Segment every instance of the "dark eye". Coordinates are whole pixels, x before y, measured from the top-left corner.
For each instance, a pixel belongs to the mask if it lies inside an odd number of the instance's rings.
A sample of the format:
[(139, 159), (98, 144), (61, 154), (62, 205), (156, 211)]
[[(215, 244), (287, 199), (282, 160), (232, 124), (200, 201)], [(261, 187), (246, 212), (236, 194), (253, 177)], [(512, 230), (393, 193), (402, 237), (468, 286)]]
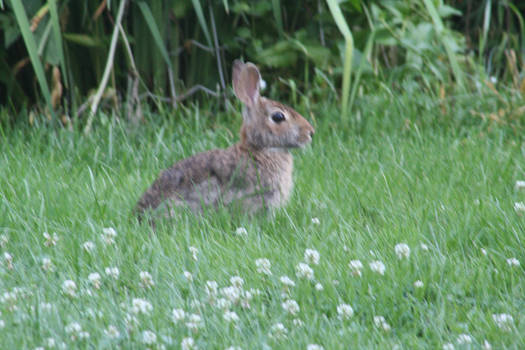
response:
[(284, 121), (285, 119), (285, 117), (283, 113), (281, 112), (276, 112), (271, 115), (272, 120), (276, 123), (280, 123)]

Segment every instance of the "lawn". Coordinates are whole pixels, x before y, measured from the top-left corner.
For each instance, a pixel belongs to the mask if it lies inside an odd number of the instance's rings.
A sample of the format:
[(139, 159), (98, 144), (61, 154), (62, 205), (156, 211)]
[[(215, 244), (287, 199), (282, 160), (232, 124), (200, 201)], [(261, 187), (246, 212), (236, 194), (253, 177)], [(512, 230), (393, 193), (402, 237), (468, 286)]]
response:
[[(197, 152), (236, 142), (240, 115), (215, 114), (204, 107), (190, 108), (170, 117), (170, 111), (148, 114), (148, 123), (136, 127), (101, 117), (90, 136), (49, 126), (0, 130), (0, 349), (81, 348), (93, 349), (134, 348), (266, 349), (271, 348), (316, 349), (348, 349), (480, 348), (491, 344), (493, 349), (525, 348), (525, 278), (524, 217), (514, 203), (525, 201), (525, 190), (515, 183), (525, 179), (523, 139), (504, 127), (488, 127), (467, 112), (449, 117), (463, 122), (458, 128), (439, 123), (440, 108), (409, 94), (400, 100), (378, 98), (358, 105), (360, 123), (342, 120), (334, 107), (317, 109), (312, 120), (317, 132), (313, 144), (304, 150), (295, 152), (294, 191), (287, 208), (250, 217), (221, 210), (198, 217), (183, 212), (176, 221), (162, 221), (154, 231), (146, 224), (139, 224), (131, 213), (138, 198), (164, 167)], [(471, 105), (477, 105), (480, 99), (472, 96)]]

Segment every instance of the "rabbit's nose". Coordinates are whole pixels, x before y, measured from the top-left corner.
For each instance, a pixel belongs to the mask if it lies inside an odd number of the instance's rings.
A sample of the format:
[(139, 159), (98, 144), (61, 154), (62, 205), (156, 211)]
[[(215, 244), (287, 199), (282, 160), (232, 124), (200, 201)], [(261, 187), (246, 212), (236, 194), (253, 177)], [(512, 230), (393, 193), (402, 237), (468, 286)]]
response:
[(312, 128), (309, 132), (310, 138), (312, 138), (312, 140), (315, 133), (315, 130), (313, 129)]

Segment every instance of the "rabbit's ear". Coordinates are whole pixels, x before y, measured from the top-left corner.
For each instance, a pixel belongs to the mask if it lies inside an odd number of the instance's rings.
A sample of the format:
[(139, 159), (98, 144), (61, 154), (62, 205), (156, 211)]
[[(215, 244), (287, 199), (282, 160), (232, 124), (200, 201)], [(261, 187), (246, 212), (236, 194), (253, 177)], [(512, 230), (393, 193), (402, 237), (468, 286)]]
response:
[(236, 95), (243, 103), (249, 107), (254, 106), (258, 101), (260, 96), (259, 94), (260, 74), (256, 66), (249, 62), (245, 64), (238, 60), (235, 60), (233, 66), (233, 87)]

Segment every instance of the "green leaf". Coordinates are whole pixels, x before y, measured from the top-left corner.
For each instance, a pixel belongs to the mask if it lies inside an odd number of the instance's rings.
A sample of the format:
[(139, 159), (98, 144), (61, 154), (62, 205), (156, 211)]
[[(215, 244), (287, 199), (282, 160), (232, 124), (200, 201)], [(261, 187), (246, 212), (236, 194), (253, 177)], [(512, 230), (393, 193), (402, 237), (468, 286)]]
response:
[(27, 50), (41, 90), (49, 109), (54, 118), (54, 113), (51, 102), (51, 97), (49, 87), (44, 72), (43, 65), (38, 56), (37, 47), (33, 34), (30, 29), (29, 21), (21, 0), (12, 0), (11, 3), (17, 21)]
[(58, 12), (56, 4), (56, 0), (48, 0), (49, 7), (54, 36), (54, 40), (53, 41), (56, 45), (56, 49), (58, 52), (58, 54), (62, 71), (62, 79), (64, 82), (66, 87), (68, 87), (68, 79), (66, 79), (67, 75), (65, 57), (63, 48), (62, 41), (60, 26)]
[(443, 5), (439, 6), (438, 11), (439, 15), (443, 18), (446, 18), (454, 15), (455, 16), (460, 16), (462, 15), (461, 11), (458, 10), (448, 5), (442, 4)]
[(274, 45), (263, 50), (257, 53), (257, 61), (264, 65), (272, 67), (287, 67), (291, 66), (296, 63), (298, 56), (294, 49), (293, 45), (287, 41), (280, 41)]
[(202, 7), (199, 0), (192, 0), (192, 3), (194, 7), (197, 17), (206, 38), (208, 44), (211, 48), (213, 46), (212, 43), (211, 38), (205, 18), (203, 12)]
[(341, 108), (343, 117), (347, 115), (347, 107), (350, 91), (350, 82), (352, 66), (354, 42), (352, 34), (337, 2), (337, 0), (326, 0), (332, 15), (337, 26), (345, 39), (345, 52), (342, 88), (342, 106)]
[(155, 42), (161, 53), (167, 65), (171, 68), (171, 62), (167, 51), (164, 45), (164, 43), (159, 30), (149, 7), (144, 1), (140, 1), (138, 4), (140, 8), (148, 26)]
[(102, 43), (97, 39), (93, 37), (84, 34), (68, 33), (64, 33), (63, 35), (64, 39), (73, 43), (88, 47), (98, 47), (102, 46)]

